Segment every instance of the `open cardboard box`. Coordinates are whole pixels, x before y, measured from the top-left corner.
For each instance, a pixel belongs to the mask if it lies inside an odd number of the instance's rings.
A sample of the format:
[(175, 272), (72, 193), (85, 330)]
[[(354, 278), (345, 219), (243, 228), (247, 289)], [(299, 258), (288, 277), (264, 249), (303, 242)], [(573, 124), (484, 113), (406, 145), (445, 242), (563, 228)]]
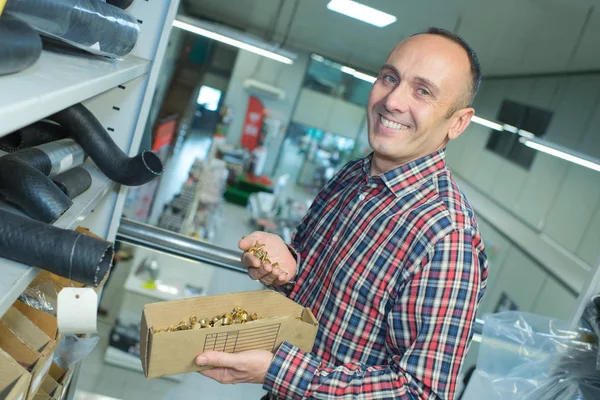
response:
[(8, 400), (23, 400), (27, 394), (30, 385), (31, 377), (30, 373), (27, 371), (20, 365), (7, 353), (0, 348), (0, 398)]
[(51, 339), (58, 341), (59, 337), (57, 322), (57, 318), (54, 316), (30, 306), (20, 301), (16, 301), (12, 306), (33, 323)]
[[(272, 290), (262, 290), (146, 304), (143, 311), (140, 346), (140, 356), (144, 372), (147, 378), (152, 378), (197, 371), (208, 368), (197, 366), (194, 361), (198, 354), (211, 350), (235, 353), (247, 350), (260, 349), (275, 352), (282, 342), (288, 342), (308, 352), (312, 351), (318, 327), (318, 323), (310, 310)], [(164, 329), (194, 315), (199, 319), (208, 318), (231, 311), (234, 307), (241, 307), (251, 313), (255, 313), (266, 318), (254, 322), (194, 330), (167, 332), (154, 332), (155, 329)]]
[[(28, 371), (31, 376), (31, 382), (29, 388), (27, 399), (32, 399), (39, 388), (52, 363), (52, 357), (57, 343), (49, 338), (32, 324), (29, 326), (22, 320), (26, 317), (17, 317), (13, 311), (17, 312), (14, 308), (8, 310), (0, 321), (0, 348), (10, 355), (13, 359)], [(29, 332), (23, 329), (28, 326)], [(27, 340), (33, 341), (31, 346)], [(18, 325), (14, 322), (18, 320)]]
[(53, 399), (59, 399), (63, 392), (63, 386), (56, 381), (49, 373), (45, 377), (38, 392), (36, 395), (46, 396)]
[(53, 362), (49, 370), (49, 374), (57, 383), (61, 385), (62, 389), (60, 393), (55, 393), (54, 397), (59, 400), (65, 397), (68, 388), (74, 373), (74, 366), (66, 370), (60, 367), (60, 366)]

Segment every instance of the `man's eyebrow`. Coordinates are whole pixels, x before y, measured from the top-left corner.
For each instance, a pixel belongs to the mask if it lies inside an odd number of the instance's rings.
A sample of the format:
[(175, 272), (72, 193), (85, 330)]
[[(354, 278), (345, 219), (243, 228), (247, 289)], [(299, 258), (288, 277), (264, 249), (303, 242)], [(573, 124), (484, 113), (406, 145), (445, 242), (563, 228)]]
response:
[(386, 69), (390, 70), (394, 73), (399, 76), (400, 75), (398, 70), (397, 69), (397, 68), (390, 64), (384, 64), (381, 69), (381, 71), (386, 70)]
[(414, 78), (414, 81), (418, 82), (425, 85), (426, 86), (428, 86), (430, 90), (436, 93), (439, 93), (439, 87), (429, 79), (422, 77), (418, 76)]

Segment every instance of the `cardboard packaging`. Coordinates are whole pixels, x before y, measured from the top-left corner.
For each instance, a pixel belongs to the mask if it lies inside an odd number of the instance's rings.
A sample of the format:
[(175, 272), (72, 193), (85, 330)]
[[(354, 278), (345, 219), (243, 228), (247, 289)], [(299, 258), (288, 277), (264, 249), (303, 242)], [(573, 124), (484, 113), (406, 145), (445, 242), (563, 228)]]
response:
[(66, 393), (74, 373), (74, 367), (69, 368), (69, 370), (65, 370), (53, 362), (49, 371), (49, 376), (50, 376), (59, 384), (61, 389), (59, 391), (55, 392), (54, 397), (59, 400), (66, 398)]
[(0, 348), (0, 398), (8, 400), (23, 400), (28, 392), (32, 376), (7, 353)]
[(13, 359), (26, 369), (30, 375), (31, 381), (29, 387), (27, 399), (33, 399), (33, 397), (40, 387), (45, 376), (50, 368), (54, 351), (56, 347), (56, 342), (52, 340), (17, 310), (13, 307), (7, 311), (0, 321), (0, 348), (10, 355)]
[[(195, 365), (195, 359), (198, 354), (211, 350), (234, 353), (255, 349), (261, 349), (275, 352), (282, 342), (288, 342), (308, 352), (312, 351), (318, 327), (318, 323), (310, 310), (272, 290), (262, 290), (146, 304), (143, 311), (140, 344), (140, 357), (146, 378), (153, 378), (203, 370), (208, 368)], [(165, 329), (194, 315), (199, 319), (208, 318), (230, 311), (237, 306), (266, 318), (253, 322), (193, 330), (166, 332), (154, 332), (155, 329)]]

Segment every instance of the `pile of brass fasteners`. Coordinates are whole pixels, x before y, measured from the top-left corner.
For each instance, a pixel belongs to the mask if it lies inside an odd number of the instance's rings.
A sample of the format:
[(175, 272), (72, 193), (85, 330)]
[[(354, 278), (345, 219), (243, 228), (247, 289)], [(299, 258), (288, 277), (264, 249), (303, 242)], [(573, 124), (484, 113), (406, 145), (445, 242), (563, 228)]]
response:
[(154, 329), (154, 333), (161, 332), (168, 332), (188, 330), (196, 330), (221, 326), (225, 326), (235, 324), (242, 324), (265, 318), (254, 313), (251, 314), (245, 310), (239, 307), (236, 307), (230, 312), (216, 316), (211, 319), (199, 319), (195, 316), (191, 316), (188, 321), (184, 320), (177, 324), (164, 329)]
[[(271, 262), (268, 257), (268, 254), (264, 248), (265, 244), (261, 244), (257, 241), (256, 241), (253, 247), (246, 251), (252, 254), (256, 257), (264, 264), (266, 263), (271, 264)], [(275, 267), (279, 267), (279, 262), (274, 262), (276, 263), (272, 263), (272, 267), (275, 268)], [(281, 274), (286, 275), (288, 275), (288, 273), (280, 268)]]

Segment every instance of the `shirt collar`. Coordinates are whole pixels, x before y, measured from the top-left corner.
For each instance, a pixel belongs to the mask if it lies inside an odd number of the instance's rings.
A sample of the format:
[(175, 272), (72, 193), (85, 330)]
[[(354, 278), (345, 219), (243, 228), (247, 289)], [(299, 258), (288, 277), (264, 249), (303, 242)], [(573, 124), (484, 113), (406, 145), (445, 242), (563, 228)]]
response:
[[(408, 187), (414, 187), (428, 179), (433, 175), (440, 171), (445, 169), (446, 165), (445, 158), (445, 148), (444, 148), (433, 153), (403, 165), (397, 168), (380, 175), (379, 176), (391, 192), (398, 196)], [(363, 160), (363, 172), (369, 177), (371, 162), (373, 154), (372, 153)]]

